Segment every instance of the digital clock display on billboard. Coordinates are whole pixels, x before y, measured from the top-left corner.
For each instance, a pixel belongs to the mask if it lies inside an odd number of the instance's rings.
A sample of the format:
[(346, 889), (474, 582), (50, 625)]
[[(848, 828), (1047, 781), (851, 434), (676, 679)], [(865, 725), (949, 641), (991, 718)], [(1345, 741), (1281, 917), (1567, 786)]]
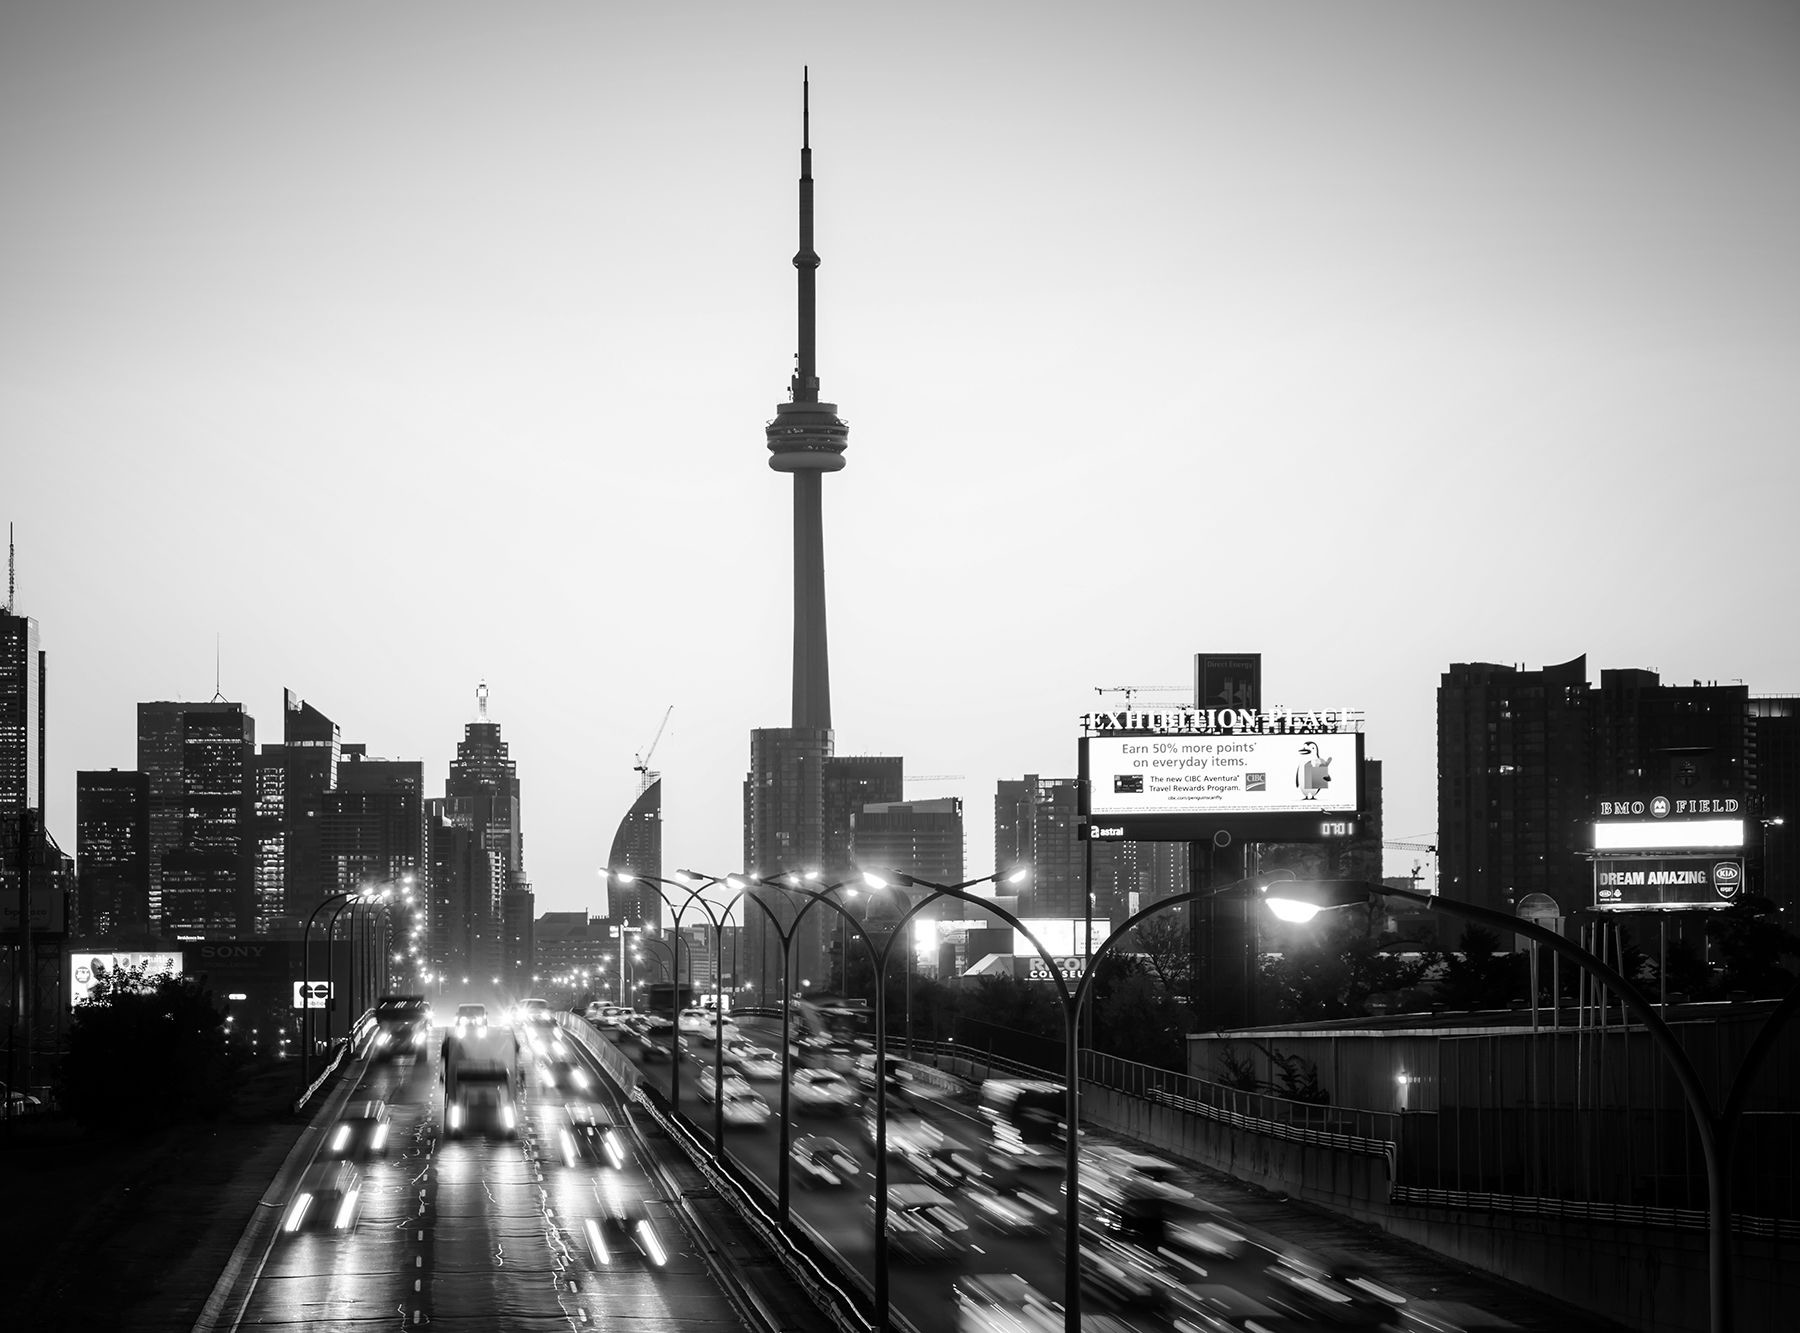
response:
[(1129, 816), (1212, 816), (1326, 813), (1352, 816), (1358, 809), (1359, 734), (1349, 733), (1298, 735), (1235, 734), (1100, 735), (1084, 739), (1090, 816), (1096, 821)]

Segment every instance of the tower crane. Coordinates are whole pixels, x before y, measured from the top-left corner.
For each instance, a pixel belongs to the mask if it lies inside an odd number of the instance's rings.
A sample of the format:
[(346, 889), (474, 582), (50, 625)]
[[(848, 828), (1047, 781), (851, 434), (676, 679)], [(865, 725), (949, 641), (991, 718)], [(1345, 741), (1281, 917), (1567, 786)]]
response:
[(648, 789), (653, 780), (649, 765), (675, 705), (671, 704), (665, 712), (664, 716), (652, 741), (646, 750), (639, 753), (635, 758), (634, 769), (640, 776), (640, 794)]
[[(1413, 840), (1384, 840), (1381, 845), (1384, 849), (1389, 848), (1420, 851), (1435, 859), (1438, 851), (1436, 844)], [(1424, 863), (1415, 859), (1410, 875), (1416, 891)], [(1432, 891), (1436, 892), (1435, 886)]]
[(1190, 689), (1189, 685), (1133, 685), (1117, 687), (1095, 687), (1095, 692), (1100, 695), (1113, 694), (1123, 694), (1125, 698), (1125, 706), (1130, 709), (1133, 694), (1150, 692), (1159, 693), (1182, 693)]

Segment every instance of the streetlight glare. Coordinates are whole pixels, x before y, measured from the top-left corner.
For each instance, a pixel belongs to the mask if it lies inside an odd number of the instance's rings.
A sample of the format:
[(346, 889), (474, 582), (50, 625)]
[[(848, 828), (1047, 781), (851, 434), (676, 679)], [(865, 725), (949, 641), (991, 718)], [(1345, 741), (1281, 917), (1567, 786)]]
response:
[(1030, 876), (1030, 867), (1022, 866), (1007, 874), (1002, 882), (1008, 885), (1015, 885), (1026, 881)]
[(1281, 921), (1293, 923), (1305, 923), (1311, 921), (1321, 909), (1317, 904), (1276, 897), (1272, 897), (1265, 900), (1267, 906), (1271, 913)]
[(870, 886), (877, 889), (884, 889), (892, 887), (883, 876), (871, 871), (864, 871), (863, 880)]

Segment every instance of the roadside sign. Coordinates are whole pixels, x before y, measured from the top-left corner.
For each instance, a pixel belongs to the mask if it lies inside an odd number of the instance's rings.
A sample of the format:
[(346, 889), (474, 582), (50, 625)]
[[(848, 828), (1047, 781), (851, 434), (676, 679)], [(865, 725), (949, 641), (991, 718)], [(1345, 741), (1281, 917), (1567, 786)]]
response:
[(328, 981), (295, 981), (293, 985), (293, 1009), (326, 1009), (332, 994), (332, 984)]

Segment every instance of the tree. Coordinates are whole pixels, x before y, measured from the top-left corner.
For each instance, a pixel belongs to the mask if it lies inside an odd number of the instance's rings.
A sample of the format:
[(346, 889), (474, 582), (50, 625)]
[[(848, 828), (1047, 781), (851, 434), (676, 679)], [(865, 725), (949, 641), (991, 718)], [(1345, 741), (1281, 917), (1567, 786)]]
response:
[(1743, 991), (1756, 998), (1783, 996), (1794, 986), (1795, 973), (1783, 965), (1782, 959), (1800, 959), (1800, 938), (1779, 923), (1776, 906), (1767, 898), (1751, 896), (1708, 919), (1706, 931), (1722, 973), (1719, 988), (1721, 992)]
[(1480, 1010), (1506, 1007), (1513, 999), (1523, 997), (1528, 986), (1521, 978), (1520, 965), (1526, 961), (1525, 955), (1500, 951), (1500, 936), (1491, 929), (1472, 923), (1465, 926), (1459, 938), (1456, 952), (1446, 955), (1435, 983), (1437, 998), (1444, 1008), (1452, 1010)]
[(1320, 915), (1310, 926), (1290, 931), (1280, 955), (1264, 961), (1263, 978), (1270, 988), (1282, 1021), (1305, 1021), (1367, 1015), (1371, 997), (1417, 985), (1430, 965), (1426, 961), (1400, 959), (1386, 952), (1369, 931), (1370, 918), (1368, 913), (1351, 910)]
[(141, 1134), (187, 1118), (211, 1118), (221, 1111), (229, 1097), (230, 1081), (222, 1014), (212, 1003), (211, 994), (193, 979), (146, 972), (121, 968), (95, 985), (87, 1000), (75, 1008), (62, 1075), (61, 1100), (76, 1120), (88, 1129)]

